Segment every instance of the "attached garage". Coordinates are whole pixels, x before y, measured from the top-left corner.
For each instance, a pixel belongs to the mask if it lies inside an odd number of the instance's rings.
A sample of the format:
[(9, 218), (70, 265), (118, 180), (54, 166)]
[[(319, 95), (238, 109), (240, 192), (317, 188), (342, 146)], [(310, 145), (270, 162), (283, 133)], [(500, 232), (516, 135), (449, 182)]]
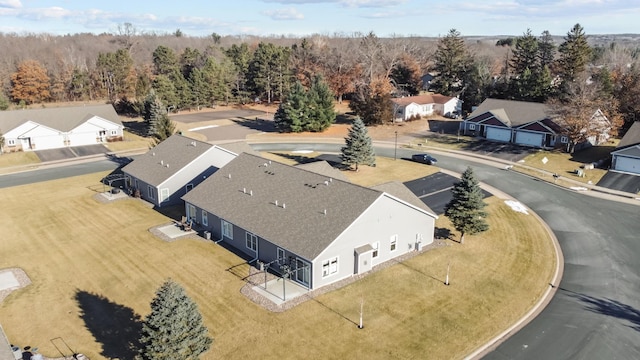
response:
[(517, 131), (515, 139), (515, 143), (521, 145), (531, 146), (541, 148), (539, 147), (543, 147), (544, 134), (524, 131)]
[(640, 145), (636, 145), (631, 147), (626, 148), (612, 152), (612, 169), (618, 171), (636, 174), (640, 175)]
[(489, 140), (499, 141), (506, 142), (510, 142), (511, 140), (511, 129), (500, 128), (492, 127), (487, 127), (486, 130), (486, 138)]

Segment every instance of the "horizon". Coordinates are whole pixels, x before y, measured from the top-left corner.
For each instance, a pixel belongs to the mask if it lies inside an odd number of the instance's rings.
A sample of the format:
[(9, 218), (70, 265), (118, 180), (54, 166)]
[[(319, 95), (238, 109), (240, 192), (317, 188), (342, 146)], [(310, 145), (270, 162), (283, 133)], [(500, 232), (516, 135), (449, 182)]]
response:
[(152, 8), (142, 2), (126, 2), (119, 0), (97, 4), (90, 2), (67, 0), (63, 1), (43, 0), (36, 2), (21, 0), (0, 0), (0, 34), (40, 34), (61, 35), (118, 33), (118, 28), (130, 23), (139, 34), (171, 35), (180, 29), (184, 36), (197, 37), (209, 36), (214, 33), (224, 36), (249, 36), (266, 37), (281, 36), (298, 38), (316, 35), (365, 34), (372, 32), (381, 37), (442, 37), (455, 27), (463, 37), (511, 37), (520, 36), (529, 29), (536, 36), (547, 30), (554, 36), (564, 36), (578, 22), (587, 35), (638, 35), (636, 22), (640, 12), (640, 5), (621, 0), (510, 0), (504, 1), (452, 0), (445, 4), (426, 0), (249, 0), (219, 4), (198, 0), (176, 3), (168, 3)]

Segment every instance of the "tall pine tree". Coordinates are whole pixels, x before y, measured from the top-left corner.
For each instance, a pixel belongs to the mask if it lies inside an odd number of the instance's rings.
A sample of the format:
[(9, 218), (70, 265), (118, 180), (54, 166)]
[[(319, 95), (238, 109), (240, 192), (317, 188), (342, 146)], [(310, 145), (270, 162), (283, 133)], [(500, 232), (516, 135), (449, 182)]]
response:
[(375, 153), (373, 147), (371, 138), (365, 125), (359, 117), (354, 120), (352, 127), (349, 130), (348, 135), (345, 139), (346, 144), (341, 150), (341, 157), (343, 162), (350, 165), (355, 165), (355, 170), (358, 171), (358, 164), (365, 164), (371, 166), (375, 166)]
[(157, 291), (154, 299), (151, 304), (151, 312), (145, 319), (140, 340), (141, 348), (139, 352), (139, 358), (145, 360), (177, 360), (196, 359), (210, 348), (213, 340), (208, 334), (208, 330), (203, 323), (202, 317), (195, 302), (187, 296), (184, 289), (178, 284), (168, 279)]
[(585, 69), (588, 62), (591, 56), (592, 50), (587, 41), (587, 37), (585, 34), (583, 29), (580, 24), (576, 24), (567, 34), (559, 48), (560, 57), (558, 60), (558, 66), (560, 70), (560, 75), (564, 83), (570, 82), (577, 78)]
[(303, 132), (308, 122), (308, 100), (305, 89), (300, 82), (296, 82), (285, 99), (280, 105), (274, 116), (275, 127), (282, 132)]
[(465, 234), (474, 234), (488, 230), (489, 227), (485, 220), (487, 214), (483, 209), (487, 205), (483, 200), (483, 194), (478, 181), (475, 176), (471, 167), (468, 167), (462, 175), (461, 180), (453, 185), (452, 192), (453, 198), (445, 207), (445, 214), (451, 221), (455, 229), (461, 233), (460, 243), (463, 243)]
[(307, 94), (309, 105), (309, 123), (306, 129), (308, 131), (320, 132), (325, 130), (335, 122), (336, 116), (333, 99), (335, 97), (321, 75), (316, 75), (312, 80), (310, 88)]
[(437, 74), (433, 87), (435, 91), (444, 95), (451, 96), (456, 95), (463, 87), (463, 80), (467, 71), (468, 71), (472, 61), (461, 34), (456, 29), (451, 29), (447, 35), (439, 40), (435, 54), (435, 70)]

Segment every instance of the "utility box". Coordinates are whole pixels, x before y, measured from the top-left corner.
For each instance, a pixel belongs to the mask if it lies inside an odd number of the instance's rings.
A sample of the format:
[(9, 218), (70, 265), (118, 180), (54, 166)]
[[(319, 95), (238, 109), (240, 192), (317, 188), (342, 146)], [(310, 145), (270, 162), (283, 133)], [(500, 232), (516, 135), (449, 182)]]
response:
[(209, 231), (204, 231), (204, 235), (207, 240), (211, 240), (211, 232)]

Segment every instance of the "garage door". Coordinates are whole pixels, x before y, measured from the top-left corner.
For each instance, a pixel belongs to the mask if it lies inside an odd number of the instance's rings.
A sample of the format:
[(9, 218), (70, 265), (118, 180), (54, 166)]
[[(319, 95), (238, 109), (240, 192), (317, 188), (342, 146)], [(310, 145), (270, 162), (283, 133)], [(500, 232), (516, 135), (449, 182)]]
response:
[(627, 172), (640, 174), (640, 159), (636, 158), (621, 156), (615, 156), (615, 170)]
[(511, 138), (511, 130), (509, 129), (498, 128), (492, 127), (487, 127), (486, 134), (486, 138), (492, 140), (507, 142), (510, 142)]
[(532, 146), (537, 147), (542, 147), (544, 135), (542, 134), (529, 132), (517, 131), (516, 136), (515, 143), (522, 145)]
[(95, 132), (87, 132), (83, 133), (79, 133), (69, 134), (69, 146), (93, 145), (97, 143), (96, 136)]

